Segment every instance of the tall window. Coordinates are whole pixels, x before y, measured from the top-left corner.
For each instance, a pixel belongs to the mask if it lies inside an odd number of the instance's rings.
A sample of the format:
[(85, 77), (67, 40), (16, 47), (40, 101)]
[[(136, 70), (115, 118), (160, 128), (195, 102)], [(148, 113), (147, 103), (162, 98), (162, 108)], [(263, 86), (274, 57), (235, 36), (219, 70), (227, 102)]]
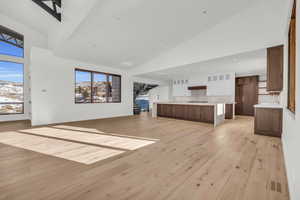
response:
[(75, 69), (75, 103), (117, 103), (121, 102), (121, 76), (119, 75), (105, 73), (85, 70)]
[(289, 55), (288, 62), (289, 60), (288, 69), (288, 101), (287, 105), (289, 110), (293, 112), (295, 112), (296, 108), (296, 98), (295, 94), (296, 90), (296, 0), (294, 2), (290, 24), (289, 31)]
[(24, 94), (23, 90), (24, 86), (24, 71), (23, 67), (24, 63), (24, 40), (23, 36), (7, 28), (0, 25), (0, 115), (9, 114), (20, 114), (24, 113)]

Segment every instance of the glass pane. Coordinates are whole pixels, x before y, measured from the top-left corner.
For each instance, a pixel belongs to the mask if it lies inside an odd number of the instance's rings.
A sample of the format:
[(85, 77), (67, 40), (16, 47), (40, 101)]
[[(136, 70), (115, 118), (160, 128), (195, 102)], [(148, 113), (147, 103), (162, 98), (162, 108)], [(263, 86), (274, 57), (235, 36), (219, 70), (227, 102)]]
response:
[(110, 75), (109, 78), (109, 85), (108, 89), (109, 88), (108, 92), (109, 98), (109, 102), (120, 102), (121, 100), (121, 77), (119, 76), (114, 75)]
[[(0, 104), (7, 103), (23, 103), (23, 64), (3, 61), (0, 61)], [(1, 105), (0, 113), (2, 114), (9, 113), (22, 113), (23, 109), (23, 104), (13, 105), (3, 104), (5, 105)]]
[(91, 72), (88, 72), (76, 70), (75, 73), (76, 84), (75, 91), (75, 102), (78, 103), (91, 103)]
[(19, 114), (23, 113), (23, 104), (0, 104), (0, 114)]
[(19, 57), (24, 57), (24, 44), (23, 37), (22, 35), (17, 33), (2, 26), (0, 26), (0, 54)]
[(97, 73), (93, 73), (93, 82), (94, 80), (93, 87), (93, 102), (97, 103), (101, 103), (106, 102), (106, 95), (107, 97), (106, 91), (107, 79), (107, 75), (105, 74)]

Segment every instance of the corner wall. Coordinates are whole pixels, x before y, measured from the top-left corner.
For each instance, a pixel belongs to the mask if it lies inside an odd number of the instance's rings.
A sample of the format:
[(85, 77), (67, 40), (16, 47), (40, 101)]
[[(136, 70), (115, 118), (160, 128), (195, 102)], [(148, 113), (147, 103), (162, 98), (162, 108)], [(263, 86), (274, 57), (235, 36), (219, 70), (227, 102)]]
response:
[[(299, 155), (300, 151), (300, 93), (300, 70), (299, 66), (300, 52), (300, 41), (297, 39), (300, 38), (300, 22), (298, 19), (296, 26), (296, 32), (297, 36), (296, 45), (296, 113), (291, 113), (287, 108), (287, 97), (288, 75), (288, 36), (286, 33), (286, 38), (284, 54), (284, 89), (282, 93), (282, 97), (281, 102), (283, 102), (284, 107), (283, 120), (283, 133), (282, 138), (284, 155), (287, 174), (288, 178), (290, 197), (291, 200), (296, 200), (300, 199), (300, 159)], [(297, 1), (297, 18), (300, 19), (299, 1)], [(292, 1), (289, 9), (291, 10), (292, 6)], [(288, 33), (288, 27), (286, 31)]]
[[(65, 122), (85, 120), (122, 116), (133, 115), (133, 82), (131, 77), (123, 72), (102, 66), (95, 66), (77, 61), (64, 59), (53, 55), (51, 51), (39, 48), (33, 48), (31, 54), (31, 64), (30, 68), (31, 72), (31, 85), (32, 113), (32, 125), (40, 125)], [(75, 94), (74, 93), (75, 78), (74, 71), (75, 67), (102, 72), (114, 73), (122, 75), (122, 103), (75, 104), (74, 99)]]

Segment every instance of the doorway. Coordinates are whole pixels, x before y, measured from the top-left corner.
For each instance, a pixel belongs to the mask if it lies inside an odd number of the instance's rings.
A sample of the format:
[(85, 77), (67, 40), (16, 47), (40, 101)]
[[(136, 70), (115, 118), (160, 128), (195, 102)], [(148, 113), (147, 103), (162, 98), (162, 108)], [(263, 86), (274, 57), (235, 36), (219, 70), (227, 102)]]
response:
[(139, 83), (135, 82), (134, 85), (134, 109), (133, 107), (134, 114), (139, 114), (142, 112), (149, 112), (149, 91), (154, 88), (158, 86), (158, 85), (142, 83)]
[(235, 114), (237, 115), (241, 115), (254, 116), (254, 105), (258, 103), (258, 84), (259, 76), (249, 76), (245, 77), (237, 77), (236, 80), (236, 94), (235, 98), (236, 102)]

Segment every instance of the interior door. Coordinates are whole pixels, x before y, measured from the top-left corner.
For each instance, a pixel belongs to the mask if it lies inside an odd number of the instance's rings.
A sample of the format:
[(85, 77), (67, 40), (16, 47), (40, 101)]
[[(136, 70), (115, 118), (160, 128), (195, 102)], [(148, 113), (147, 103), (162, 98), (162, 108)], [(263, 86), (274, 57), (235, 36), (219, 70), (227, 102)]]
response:
[(236, 79), (236, 115), (243, 115), (254, 116), (254, 105), (258, 103), (258, 76), (250, 76), (248, 77), (240, 77)]

